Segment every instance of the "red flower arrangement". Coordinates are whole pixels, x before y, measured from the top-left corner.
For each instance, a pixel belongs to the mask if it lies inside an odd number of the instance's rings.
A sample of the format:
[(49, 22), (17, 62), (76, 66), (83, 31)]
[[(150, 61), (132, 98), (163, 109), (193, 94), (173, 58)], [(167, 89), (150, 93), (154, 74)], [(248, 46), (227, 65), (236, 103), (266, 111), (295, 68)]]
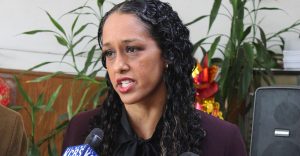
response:
[(9, 106), (8, 105), (10, 102), (10, 88), (9, 86), (4, 79), (0, 78), (0, 104), (5, 106)]
[(218, 85), (215, 79), (216, 76), (218, 71), (218, 67), (216, 65), (208, 66), (208, 57), (209, 56), (205, 55), (202, 61), (202, 66), (198, 63), (192, 74), (192, 75), (194, 79), (194, 83), (196, 90), (196, 97), (195, 108), (212, 115), (221, 119), (223, 119), (222, 113), (220, 110), (220, 105), (219, 103), (215, 101), (214, 97), (218, 90)]

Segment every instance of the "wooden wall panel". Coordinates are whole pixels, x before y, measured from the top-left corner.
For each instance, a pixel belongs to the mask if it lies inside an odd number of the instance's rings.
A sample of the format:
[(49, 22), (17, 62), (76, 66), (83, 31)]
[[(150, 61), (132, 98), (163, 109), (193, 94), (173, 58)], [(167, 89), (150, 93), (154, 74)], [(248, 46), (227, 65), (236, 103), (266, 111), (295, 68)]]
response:
[[(50, 73), (30, 72), (23, 73), (24, 71), (0, 69), (0, 73), (12, 75), (17, 75), (20, 82), (27, 94), (31, 97), (33, 101), (36, 101), (38, 97), (41, 93), (45, 93), (45, 99), (49, 99), (51, 95), (57, 88), (60, 84), (64, 84), (63, 85), (58, 97), (53, 106), (54, 110), (51, 112), (39, 112), (36, 119), (38, 122), (36, 126), (36, 136), (35, 141), (47, 135), (50, 131), (52, 129), (56, 127), (56, 123), (61, 115), (67, 112), (67, 105), (68, 97), (72, 92), (73, 96), (73, 101), (76, 107), (77, 106), (83, 94), (85, 87), (82, 86), (82, 81), (73, 81), (72, 76), (70, 75), (63, 75), (57, 76), (49, 80), (38, 83), (27, 83), (27, 81), (35, 79), (35, 78), (49, 74)], [(19, 111), (23, 117), (24, 122), (27, 134), (31, 134), (31, 120), (28, 114), (25, 109)], [(93, 85), (91, 89), (87, 95), (87, 97), (84, 103), (87, 104), (87, 109), (92, 109), (92, 104), (90, 100), (95, 93), (97, 88), (102, 86), (97, 85)], [(28, 104), (18, 90), (16, 93), (16, 105), (20, 105), (28, 108)], [(55, 140), (59, 153), (61, 152), (61, 147), (62, 143), (63, 133), (60, 133)], [(47, 144), (43, 144), (41, 147), (42, 149), (42, 155), (47, 155)], [(75, 110), (74, 106), (72, 110)]]

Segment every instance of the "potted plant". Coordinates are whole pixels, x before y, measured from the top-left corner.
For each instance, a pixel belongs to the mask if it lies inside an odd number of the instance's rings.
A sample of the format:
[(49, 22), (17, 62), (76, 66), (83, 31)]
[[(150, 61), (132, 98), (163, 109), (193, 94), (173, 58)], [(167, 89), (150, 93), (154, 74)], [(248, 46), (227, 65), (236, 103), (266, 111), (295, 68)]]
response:
[[(75, 115), (88, 108), (94, 108), (99, 104), (100, 96), (104, 95), (106, 90), (106, 84), (104, 79), (97, 77), (97, 74), (104, 68), (99, 64), (100, 56), (98, 52), (100, 52), (97, 41), (97, 36), (94, 34), (89, 34), (85, 31), (87, 28), (92, 29), (98, 29), (98, 25), (103, 15), (103, 6), (104, 0), (92, 1), (96, 4), (90, 4), (91, 2), (87, 1), (82, 5), (68, 12), (61, 16), (60, 20), (65, 16), (73, 17), (71, 28), (64, 27), (59, 21), (46, 11), (45, 12), (53, 28), (54, 29), (39, 29), (27, 31), (21, 34), (28, 35), (36, 35), (42, 33), (48, 33), (51, 37), (53, 36), (59, 45), (63, 46), (66, 50), (62, 55), (62, 59), (54, 62), (43, 62), (27, 70), (31, 71), (40, 67), (55, 63), (64, 64), (73, 68), (75, 73), (72, 77), (72, 84), (80, 84), (80, 88), (78, 85), (73, 85), (69, 90), (69, 94), (66, 106), (67, 113), (59, 114), (60, 121), (52, 121), (57, 122), (56, 127), (40, 138), (37, 138), (35, 132), (37, 128), (37, 113), (45, 115), (50, 111), (53, 110), (52, 107), (61, 90), (64, 86), (64, 84), (59, 85), (57, 89), (52, 94), (49, 99), (44, 98), (47, 96), (43, 93), (40, 93), (37, 99), (28, 95), (22, 86), (17, 77), (16, 80), (19, 91), (24, 98), (28, 106), (24, 107), (28, 115), (31, 119), (31, 132), (28, 137), (29, 141), (28, 155), (39, 155), (46, 152), (41, 151), (41, 146), (47, 144), (48, 151), (48, 155), (58, 155), (60, 154), (53, 139), (65, 129), (70, 119)], [(58, 71), (28, 81), (25, 83), (40, 83), (56, 77), (59, 75), (67, 74), (62, 71)], [(88, 22), (80, 21), (82, 18), (87, 16), (98, 19), (93, 22)], [(76, 95), (73, 93), (79, 90), (82, 90), (82, 94), (78, 101), (74, 101)], [(78, 64), (78, 57), (85, 58), (85, 62), (83, 67)], [(71, 56), (72, 62), (65, 61), (65, 56)], [(91, 99), (87, 100), (88, 94), (92, 94)], [(90, 5), (97, 6), (96, 10)], [(95, 89), (91, 93), (92, 88), (97, 88)], [(60, 146), (61, 142), (57, 145)]]
[[(273, 7), (261, 7), (261, 0), (254, 0), (250, 1), (244, 0), (229, 0), (230, 4), (231, 10), (222, 4), (222, 0), (215, 0), (212, 7), (210, 15), (204, 15), (187, 24), (188, 25), (199, 21), (209, 16), (209, 31), (212, 26), (217, 16), (224, 15), (231, 20), (230, 30), (230, 34), (215, 34), (201, 39), (195, 43), (195, 50), (199, 48), (204, 52), (208, 53), (209, 65), (216, 63), (221, 67), (220, 75), (218, 79), (219, 87), (219, 101), (223, 104), (223, 108), (225, 119), (234, 123), (238, 123), (239, 116), (244, 115), (246, 111), (247, 102), (249, 98), (249, 92), (257, 87), (257, 81), (254, 77), (253, 73), (254, 69), (258, 69), (258, 76), (267, 82), (268, 85), (274, 82), (272, 75), (271, 69), (278, 67), (278, 55), (283, 55), (274, 52), (274, 50), (270, 47), (279, 46), (283, 51), (284, 43), (284, 39), (280, 36), (284, 33), (293, 31), (294, 32), (298, 30), (293, 29), (300, 25), (299, 20), (288, 27), (282, 29), (277, 32), (266, 34), (264, 29), (260, 25), (262, 19), (258, 19), (258, 14), (264, 11), (280, 11), (281, 9)], [(208, 51), (204, 47), (208, 39), (215, 37)], [(216, 50), (223, 54), (223, 58), (212, 58)], [(222, 5), (227, 14), (218, 13)], [(222, 45), (220, 41), (221, 38), (226, 40), (226, 44)]]

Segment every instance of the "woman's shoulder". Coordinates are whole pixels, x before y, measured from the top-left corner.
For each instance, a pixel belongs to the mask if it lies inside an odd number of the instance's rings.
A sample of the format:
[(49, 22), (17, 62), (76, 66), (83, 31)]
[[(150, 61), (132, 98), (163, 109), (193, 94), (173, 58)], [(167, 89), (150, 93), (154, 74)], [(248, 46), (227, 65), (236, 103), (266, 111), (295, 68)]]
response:
[(70, 124), (77, 124), (75, 125), (81, 124), (85, 124), (93, 117), (98, 113), (99, 113), (100, 109), (101, 108), (98, 108), (90, 110), (82, 112), (81, 112), (76, 115), (70, 120)]
[(237, 127), (237, 126), (227, 121), (223, 120), (220, 119), (214, 116), (208, 114), (204, 112), (199, 110), (195, 110), (198, 115), (201, 119), (201, 123), (203, 128), (208, 129), (212, 129), (221, 128), (223, 130), (229, 130), (229, 131), (233, 129), (236, 129)]
[(246, 156), (246, 150), (244, 142), (239, 129), (236, 125), (224, 120), (222, 120), (206, 113), (201, 111), (196, 110), (196, 112), (199, 116), (201, 119), (201, 127), (205, 130), (206, 134), (206, 135), (202, 143), (203, 145), (203, 151), (205, 156), (208, 155), (232, 156)]
[(83, 144), (86, 137), (89, 133), (90, 129), (90, 122), (93, 117), (100, 112), (100, 108), (97, 108), (92, 110), (86, 111), (79, 113), (72, 118), (69, 123), (66, 131), (64, 135), (63, 145), (62, 147), (62, 151), (64, 151), (67, 147), (72, 146)]

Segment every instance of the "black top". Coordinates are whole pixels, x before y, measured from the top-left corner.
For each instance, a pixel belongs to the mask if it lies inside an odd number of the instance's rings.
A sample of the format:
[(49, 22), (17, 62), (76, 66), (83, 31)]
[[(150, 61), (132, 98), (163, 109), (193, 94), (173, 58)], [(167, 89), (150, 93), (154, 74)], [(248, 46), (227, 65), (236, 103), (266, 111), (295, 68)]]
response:
[[(206, 136), (202, 142), (202, 156), (247, 156), (245, 145), (239, 130), (237, 126), (223, 120), (216, 118), (201, 111), (195, 110), (194, 109), (194, 113), (198, 113), (201, 118), (201, 125), (206, 132)], [(117, 149), (116, 155), (132, 156), (137, 155), (143, 155), (139, 153), (145, 153), (145, 155), (157, 155), (158, 151), (160, 151), (159, 144), (159, 139), (161, 131), (160, 129), (162, 126), (162, 121), (159, 122), (152, 138), (145, 140), (139, 139), (132, 129), (128, 121), (126, 113), (123, 113), (122, 120), (121, 119), (122, 126), (120, 126), (121, 132), (119, 139), (120, 139)], [(73, 146), (83, 144), (86, 137), (89, 133), (90, 129), (89, 122), (92, 117), (99, 113), (99, 108), (89, 111), (80, 113), (73, 117), (70, 122), (64, 136), (62, 151), (63, 151), (69, 146)]]
[(160, 150), (159, 142), (161, 134), (162, 121), (160, 120), (157, 125), (154, 133), (152, 137), (146, 140), (143, 139), (138, 137), (131, 127), (131, 126), (128, 120), (127, 113), (124, 107), (123, 106), (121, 120), (120, 136), (118, 137), (117, 144), (118, 142), (117, 147), (115, 152), (114, 155), (119, 156), (127, 155), (130, 156), (159, 156)]

